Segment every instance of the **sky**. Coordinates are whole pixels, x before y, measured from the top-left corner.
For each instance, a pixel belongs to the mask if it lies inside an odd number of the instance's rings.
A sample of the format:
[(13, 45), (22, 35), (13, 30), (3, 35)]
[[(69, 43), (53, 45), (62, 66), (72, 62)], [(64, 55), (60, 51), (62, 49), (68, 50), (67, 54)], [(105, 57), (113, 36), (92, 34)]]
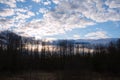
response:
[(120, 38), (120, 0), (0, 0), (0, 31), (9, 30), (14, 32), (19, 35), (27, 37), (35, 37), (35, 39), (46, 39), (44, 38), (52, 39), (92, 39), (111, 38)]

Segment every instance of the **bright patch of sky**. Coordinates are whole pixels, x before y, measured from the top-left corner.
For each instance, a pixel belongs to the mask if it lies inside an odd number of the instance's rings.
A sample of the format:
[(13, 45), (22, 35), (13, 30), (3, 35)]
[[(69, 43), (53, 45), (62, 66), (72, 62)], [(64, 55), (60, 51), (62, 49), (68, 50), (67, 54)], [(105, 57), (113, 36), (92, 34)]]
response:
[(0, 0), (0, 31), (9, 30), (10, 30), (20, 35), (30, 37), (34, 37), (37, 39), (47, 38), (54, 39), (86, 39), (91, 38), (89, 39), (108, 38), (120, 38), (120, 0)]

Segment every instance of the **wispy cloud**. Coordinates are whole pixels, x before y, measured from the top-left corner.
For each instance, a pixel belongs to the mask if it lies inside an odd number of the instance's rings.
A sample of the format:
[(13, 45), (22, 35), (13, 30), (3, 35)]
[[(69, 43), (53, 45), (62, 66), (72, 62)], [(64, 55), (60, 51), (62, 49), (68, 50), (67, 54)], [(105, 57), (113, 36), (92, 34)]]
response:
[(85, 35), (85, 38), (92, 39), (97, 39), (104, 38), (108, 38), (109, 37), (105, 31), (98, 31), (94, 32), (91, 32)]

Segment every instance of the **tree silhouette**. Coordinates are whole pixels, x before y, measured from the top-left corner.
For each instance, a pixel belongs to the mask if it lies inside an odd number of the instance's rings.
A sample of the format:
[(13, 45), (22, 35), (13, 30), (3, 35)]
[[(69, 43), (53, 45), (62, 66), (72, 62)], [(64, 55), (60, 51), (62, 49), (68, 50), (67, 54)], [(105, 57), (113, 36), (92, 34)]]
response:
[[(49, 44), (51, 43), (44, 41), (46, 40), (40, 41), (33, 41), (25, 40), (21, 37), (15, 34), (11, 33), (7, 35), (7, 39), (8, 43), (6, 44), (2, 44), (4, 43), (0, 42), (0, 72), (3, 71), (10, 71), (12, 72), (24, 70), (40, 70), (38, 69), (47, 70), (72, 70), (92, 70), (100, 72), (105, 72), (120, 73), (120, 38), (119, 40), (115, 42), (111, 42), (107, 45), (103, 45), (101, 44), (97, 45), (81, 44), (77, 44), (73, 42), (75, 41), (64, 40), (60, 40), (54, 45)], [(85, 48), (92, 49), (94, 49), (93, 53), (89, 52), (91, 51), (85, 52)], [(40, 51), (39, 45), (43, 46), (42, 47), (42, 49)], [(35, 48), (33, 49), (32, 47), (34, 46)], [(81, 49), (82, 47), (82, 51), (81, 53)], [(76, 52), (77, 54), (74, 53)], [(31, 45), (31, 49), (30, 47)]]

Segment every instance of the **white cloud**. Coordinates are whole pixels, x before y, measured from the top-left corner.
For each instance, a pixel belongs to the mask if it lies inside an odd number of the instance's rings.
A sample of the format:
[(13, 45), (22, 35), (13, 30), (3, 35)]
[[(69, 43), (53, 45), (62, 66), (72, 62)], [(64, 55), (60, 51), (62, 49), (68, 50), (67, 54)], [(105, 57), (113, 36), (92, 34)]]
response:
[(27, 0), (16, 0), (19, 2), (25, 2)]
[[(28, 31), (32, 33), (36, 32), (36, 34), (33, 35), (35, 36), (37, 36), (38, 35), (42, 37), (42, 36), (53, 35), (63, 33), (63, 34), (67, 31), (69, 30), (70, 31), (75, 28), (86, 28), (88, 26), (97, 24), (94, 22), (103, 22), (112, 21), (116, 21), (120, 20), (120, 18), (119, 14), (116, 10), (112, 9), (106, 9), (102, 6), (106, 3), (100, 0), (55, 0), (52, 2), (57, 2), (58, 6), (53, 10), (51, 11), (47, 11), (43, 9), (40, 9), (40, 12), (44, 13), (43, 18), (42, 20), (38, 21), (34, 21), (34, 20), (29, 23), (24, 26), (26, 26), (25, 33), (29, 32)], [(99, 34), (103, 35), (99, 37), (101, 37), (102, 39), (102, 36), (105, 37), (107, 37), (106, 36), (99, 32), (96, 33)], [(33, 34), (28, 34), (32, 36)], [(97, 35), (95, 37), (98, 37)], [(94, 39), (94, 36), (92, 36), (93, 37)], [(91, 34), (93, 35), (93, 33)], [(89, 38), (89, 35), (88, 36)]]
[(21, 29), (23, 28), (19, 29), (19, 31), (21, 30), (25, 30), (23, 31), (27, 33), (30, 32), (29, 35), (32, 36), (34, 32), (35, 32), (34, 36), (38, 36), (38, 35), (42, 37), (45, 36), (53, 35), (58, 34), (62, 34), (60, 33), (64, 34), (66, 31), (71, 30), (74, 28), (78, 27), (83, 28), (87, 26), (85, 25), (93, 25), (93, 22), (88, 21), (83, 19), (80, 20), (78, 19), (78, 23), (76, 19), (78, 17), (76, 17), (73, 15), (74, 16), (68, 19), (66, 17), (66, 21), (64, 21), (64, 19), (59, 20), (59, 18), (51, 16), (52, 15), (52, 11), (51, 13), (46, 13), (43, 18), (42, 20), (37, 20), (39, 21), (34, 20), (29, 23), (25, 25), (25, 29)]
[[(26, 23), (26, 20), (32, 17), (32, 16), (36, 16), (35, 15), (33, 12), (23, 9), (4, 9), (4, 11), (2, 12), (0, 12), (0, 31), (3, 30), (8, 30), (8, 29), (12, 30), (10, 29), (14, 30), (18, 29), (19, 32), (19, 28), (23, 27)], [(21, 32), (24, 32), (25, 33), (22, 29)], [(8, 15), (10, 18), (7, 18)]]
[(17, 13), (16, 17), (14, 18), (17, 20), (24, 20), (30, 17), (29, 15), (21, 14), (22, 13)]
[(41, 0), (32, 0), (32, 1), (37, 3), (41, 2)]
[(77, 34), (73, 35), (73, 39), (80, 39), (80, 35), (75, 35)]
[(35, 16), (35, 14), (33, 12), (29, 11), (28, 10), (27, 15), (31, 17), (31, 16)]
[(14, 10), (12, 9), (5, 9), (2, 11), (0, 11), (0, 15), (1, 17), (5, 17), (14, 15)]
[(106, 32), (104, 31), (95, 31), (97, 32), (92, 32), (85, 35), (85, 38), (90, 39), (97, 39), (104, 38), (108, 38), (108, 36)]
[(8, 5), (8, 6), (13, 8), (16, 7), (16, 0), (0, 0), (0, 3)]
[(49, 11), (45, 8), (41, 8), (40, 7), (39, 12), (44, 14), (48, 12)]
[(120, 0), (108, 0), (106, 1), (106, 5), (107, 5), (111, 8), (120, 8)]
[[(67, 32), (65, 31), (70, 31), (75, 28), (85, 28), (91, 25), (95, 25), (97, 23), (111, 21), (120, 21), (120, 13), (119, 0), (105, 0), (107, 1), (101, 0), (51, 0), (57, 5), (54, 10), (53, 8), (51, 11), (44, 8), (39, 8), (41, 9), (37, 12), (35, 12), (36, 13), (39, 15), (38, 13), (43, 13), (43, 19), (37, 19), (39, 20), (33, 19), (26, 23), (27, 19), (28, 19), (35, 15), (34, 12), (28, 10), (26, 8), (24, 9), (17, 8), (13, 8), (16, 7), (16, 1), (14, 0), (2, 0), (4, 1), (0, 1), (0, 3), (9, 5), (9, 6), (14, 9), (2, 9), (4, 10), (0, 12), (0, 16), (3, 17), (11, 16), (12, 18), (8, 20), (6, 19), (7, 20), (3, 23), (4, 22), (0, 21), (1, 22), (0, 26), (5, 26), (8, 28), (6, 29), (11, 28), (14, 26), (17, 27), (13, 30), (18, 33), (22, 32), (21, 36), (22, 35), (26, 35), (39, 37), (41, 38), (45, 36), (51, 35), (62, 34), (60, 33), (64, 34)], [(98, 31), (99, 32), (95, 32), (85, 35), (85, 37), (92, 38), (100, 38), (107, 37), (106, 33)], [(45, 2), (43, 2), (44, 5), (48, 5), (52, 3), (48, 0)], [(37, 3), (42, 2), (41, 0), (31, 0)], [(16, 0), (24, 2), (26, 0)], [(80, 37), (75, 35), (72, 37)], [(2, 19), (1, 19), (1, 20), (5, 21)], [(32, 4), (31, 7), (32, 9)], [(100, 35), (102, 36), (97, 36)], [(27, 8), (29, 8), (28, 6)], [(116, 9), (113, 9), (114, 8)], [(13, 15), (15, 16), (12, 16)]]
[(45, 5), (48, 5), (52, 3), (49, 1), (47, 1), (42, 3)]
[(54, 40), (58, 40), (57, 39), (52, 37), (45, 38), (45, 41), (48, 42), (48, 41), (51, 42)]
[(58, 4), (60, 1), (61, 0), (51, 0), (56, 4)]
[(19, 12), (24, 13), (28, 11), (28, 10), (20, 8), (14, 9), (16, 11), (14, 12)]
[(10, 26), (14, 26), (14, 21), (10, 19), (3, 18), (1, 19), (0, 20), (0, 31), (3, 30), (7, 30), (8, 29), (12, 27)]
[[(116, 21), (120, 20), (120, 18), (119, 14), (120, 14), (117, 10), (113, 9), (106, 9), (106, 7), (103, 7), (106, 5), (107, 6), (102, 0), (61, 0), (59, 3), (57, 9), (56, 7), (56, 12), (60, 12), (64, 14), (66, 14), (67, 12), (68, 15), (72, 13), (76, 13), (81, 14), (86, 18), (93, 20), (97, 22), (101, 22), (112, 21)], [(119, 1), (115, 0), (114, 3), (119, 3), (117, 2)], [(119, 10), (120, 10), (120, 9), (118, 6)], [(111, 5), (107, 5), (109, 6)]]
[[(23, 27), (24, 26), (25, 26), (27, 19), (31, 18), (31, 17), (36, 15), (32, 12), (27, 10), (21, 9), (16, 9), (16, 11), (15, 16), (11, 19), (15, 22), (13, 22), (15, 27), (19, 30), (19, 28)], [(23, 32), (25, 31), (20, 30)], [(15, 29), (14, 28), (14, 30), (15, 30)]]

